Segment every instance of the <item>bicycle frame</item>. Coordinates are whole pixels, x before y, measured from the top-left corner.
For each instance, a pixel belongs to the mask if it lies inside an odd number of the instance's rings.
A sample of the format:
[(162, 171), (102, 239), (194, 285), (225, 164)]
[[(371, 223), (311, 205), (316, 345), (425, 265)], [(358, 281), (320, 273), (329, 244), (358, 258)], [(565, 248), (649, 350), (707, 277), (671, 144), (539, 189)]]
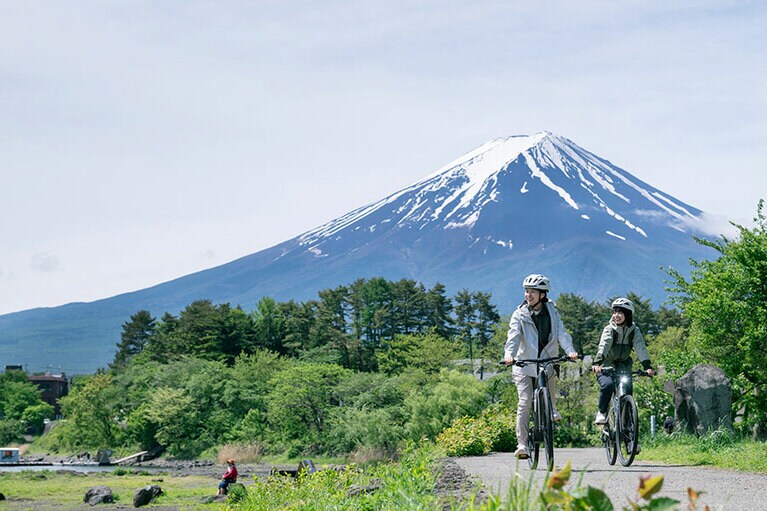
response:
[(537, 374), (534, 379), (533, 392), (533, 399), (530, 416), (531, 421), (528, 426), (528, 439), (527, 443), (528, 461), (531, 469), (536, 469), (538, 464), (540, 445), (544, 445), (547, 464), (547, 469), (551, 471), (554, 465), (553, 442), (553, 428), (554, 428), (552, 399), (549, 393), (547, 368), (557, 362), (569, 361), (569, 357), (563, 356), (539, 359), (517, 360), (513, 364), (519, 367), (523, 367), (529, 364), (536, 364)]
[(619, 371), (612, 367), (602, 367), (602, 373), (606, 375), (613, 375), (615, 387), (608, 412), (608, 422), (603, 426), (602, 437), (606, 452), (608, 463), (612, 466), (619, 456), (622, 466), (630, 466), (637, 454), (638, 436), (638, 415), (636, 403), (629, 391), (633, 375), (649, 376), (641, 371)]

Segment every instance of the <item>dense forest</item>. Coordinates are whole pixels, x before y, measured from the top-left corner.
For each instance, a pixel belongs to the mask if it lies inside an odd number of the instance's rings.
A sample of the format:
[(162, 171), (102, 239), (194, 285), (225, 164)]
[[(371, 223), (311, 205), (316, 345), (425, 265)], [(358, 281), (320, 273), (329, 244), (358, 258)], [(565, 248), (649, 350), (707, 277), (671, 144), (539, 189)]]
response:
[[(512, 428), (516, 396), (508, 371), (497, 371), (504, 345), (509, 311), (499, 313), (487, 292), (463, 290), (450, 298), (439, 284), (430, 289), (412, 280), (391, 281), (376, 277), (320, 292), (317, 299), (301, 303), (262, 299), (254, 310), (202, 300), (190, 304), (177, 315), (166, 313), (159, 319), (139, 310), (124, 322), (113, 363), (93, 375), (75, 378), (70, 393), (60, 402), (64, 418), (35, 442), (39, 447), (59, 452), (109, 448), (125, 452), (156, 448), (175, 458), (208, 456), (227, 449), (292, 456), (326, 454), (381, 457), (397, 452), (408, 440), (435, 439), (450, 447), (448, 452), (469, 454), (507, 447), (514, 442)], [(665, 376), (634, 382), (641, 421), (672, 413), (671, 395), (663, 391), (663, 382), (679, 377), (699, 362), (722, 366), (733, 386), (736, 427), (761, 438), (767, 430), (767, 333), (767, 222), (760, 202), (753, 230), (740, 226), (737, 240), (700, 241), (721, 254), (715, 261), (694, 261), (690, 277), (668, 269), (674, 308), (653, 308), (647, 299), (628, 293), (636, 308), (634, 318), (645, 334), (652, 360)], [(588, 445), (598, 442), (592, 421), (598, 391), (586, 361), (562, 366), (557, 405), (564, 418), (557, 430), (557, 445)], [(24, 435), (39, 435), (54, 409), (41, 401), (38, 389), (19, 370), (0, 373), (0, 445), (24, 441)], [(568, 293), (557, 296), (556, 306), (580, 353), (594, 354), (602, 328), (609, 319), (611, 296), (599, 304)]]
[[(61, 401), (64, 418), (42, 441), (48, 449), (63, 451), (107, 448), (127, 451), (160, 447), (174, 457), (196, 457), (226, 445), (247, 445), (263, 453), (296, 455), (317, 453), (342, 454), (364, 451), (387, 455), (409, 439), (434, 438), (458, 418), (479, 416), (489, 407), (504, 415), (515, 406), (515, 392), (510, 392), (506, 374), (495, 375), (495, 361), (501, 359), (508, 315), (502, 318), (487, 292), (463, 290), (449, 298), (440, 283), (429, 289), (412, 280), (391, 281), (373, 277), (319, 292), (317, 300), (280, 302), (264, 297), (253, 310), (202, 300), (191, 303), (177, 315), (166, 313), (159, 319), (142, 309), (125, 321), (113, 362), (97, 374), (76, 379), (69, 395)], [(0, 440), (16, 441), (24, 431), (40, 433), (43, 418), (51, 412), (22, 378), (6, 374), (0, 382), (2, 390)], [(609, 306), (564, 293), (556, 302), (580, 352), (593, 354), (600, 332), (610, 315)], [(685, 329), (683, 317), (674, 309), (652, 309), (649, 302), (632, 294), (642, 326), (650, 339), (670, 327)], [(581, 402), (594, 392), (590, 380), (563, 401), (564, 408), (572, 400), (570, 428), (560, 428), (570, 442), (587, 442), (590, 432)], [(5, 396), (18, 396), (15, 402)]]

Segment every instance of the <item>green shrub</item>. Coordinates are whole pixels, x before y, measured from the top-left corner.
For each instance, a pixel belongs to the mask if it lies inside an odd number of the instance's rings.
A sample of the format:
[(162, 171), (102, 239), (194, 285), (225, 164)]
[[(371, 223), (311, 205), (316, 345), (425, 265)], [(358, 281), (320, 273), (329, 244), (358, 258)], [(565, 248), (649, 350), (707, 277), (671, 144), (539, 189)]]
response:
[(514, 422), (513, 414), (501, 406), (494, 406), (485, 410), (479, 418), (463, 417), (454, 420), (451, 426), (439, 434), (436, 441), (439, 446), (445, 449), (447, 456), (462, 456), (483, 455), (493, 451), (512, 451), (516, 443), (516, 438), (513, 426)]

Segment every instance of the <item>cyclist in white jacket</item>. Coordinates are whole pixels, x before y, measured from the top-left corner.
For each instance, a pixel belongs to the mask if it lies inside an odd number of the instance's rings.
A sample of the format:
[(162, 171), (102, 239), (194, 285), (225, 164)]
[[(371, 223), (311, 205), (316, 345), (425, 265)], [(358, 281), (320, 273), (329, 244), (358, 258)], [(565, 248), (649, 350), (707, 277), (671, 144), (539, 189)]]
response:
[[(550, 280), (541, 274), (531, 274), (524, 279), (525, 300), (513, 313), (511, 317), (505, 347), (505, 362), (508, 366), (518, 359), (522, 360), (540, 358), (549, 358), (558, 356), (560, 346), (574, 361), (578, 355), (572, 344), (572, 339), (565, 329), (560, 316), (553, 303), (548, 301), (547, 295), (550, 290)], [(516, 431), (518, 446), (514, 455), (520, 459), (526, 459), (529, 455), (526, 450), (529, 419), (533, 396), (534, 382), (537, 375), (537, 368), (534, 363), (523, 367), (515, 366), (512, 372), (518, 394), (518, 402), (516, 422)], [(556, 390), (554, 369), (549, 365), (548, 384), (552, 401), (554, 421), (558, 421), (562, 418), (556, 409), (555, 402)]]

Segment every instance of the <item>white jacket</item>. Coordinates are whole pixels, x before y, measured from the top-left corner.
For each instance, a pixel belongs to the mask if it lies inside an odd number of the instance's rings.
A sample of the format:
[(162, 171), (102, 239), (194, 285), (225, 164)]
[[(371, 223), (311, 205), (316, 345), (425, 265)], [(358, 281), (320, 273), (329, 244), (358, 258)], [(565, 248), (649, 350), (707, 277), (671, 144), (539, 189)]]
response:
[[(538, 358), (538, 332), (533, 321), (531, 312), (527, 304), (523, 302), (513, 313), (510, 320), (505, 349), (505, 356), (521, 360)], [(551, 321), (551, 331), (550, 336), (539, 358), (551, 358), (559, 355), (559, 345), (567, 353), (575, 352), (570, 334), (566, 331), (558, 311), (552, 302), (547, 302), (543, 305), (548, 308)], [(523, 367), (514, 366), (513, 371), (522, 373), (533, 377), (537, 375), (537, 368), (535, 364), (530, 364)]]

